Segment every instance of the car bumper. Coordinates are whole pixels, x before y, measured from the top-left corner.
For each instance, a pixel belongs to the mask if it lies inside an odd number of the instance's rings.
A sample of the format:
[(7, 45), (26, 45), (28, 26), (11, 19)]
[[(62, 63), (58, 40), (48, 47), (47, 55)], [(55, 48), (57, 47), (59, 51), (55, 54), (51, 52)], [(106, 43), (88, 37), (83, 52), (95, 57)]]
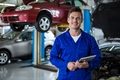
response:
[(16, 12), (9, 12), (3, 13), (0, 15), (2, 22), (7, 23), (21, 23), (25, 22), (30, 23), (34, 23), (36, 19), (36, 18), (35, 14), (30, 14), (30, 12), (28, 11), (20, 11)]

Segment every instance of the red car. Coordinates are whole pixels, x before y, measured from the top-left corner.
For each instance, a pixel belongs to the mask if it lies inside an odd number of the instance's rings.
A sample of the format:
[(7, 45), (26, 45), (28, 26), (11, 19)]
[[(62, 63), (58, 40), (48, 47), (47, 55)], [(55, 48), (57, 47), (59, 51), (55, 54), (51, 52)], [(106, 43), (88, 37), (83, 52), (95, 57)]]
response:
[(74, 5), (74, 0), (40, 0), (36, 2), (35, 1), (33, 2), (28, 3), (27, 5), (23, 5), (16, 7), (10, 8), (12, 9), (7, 8), (1, 13), (0, 17), (2, 21), (2, 22), (6, 23), (10, 23), (11, 28), (15, 31), (20, 31), (24, 29), (25, 25), (35, 25), (35, 26), (37, 30), (37, 31), (41, 31), (44, 32), (48, 31), (51, 25), (56, 25), (67, 24), (67, 19), (66, 21), (67, 17), (68, 11), (73, 5), (74, 7), (73, 3)]

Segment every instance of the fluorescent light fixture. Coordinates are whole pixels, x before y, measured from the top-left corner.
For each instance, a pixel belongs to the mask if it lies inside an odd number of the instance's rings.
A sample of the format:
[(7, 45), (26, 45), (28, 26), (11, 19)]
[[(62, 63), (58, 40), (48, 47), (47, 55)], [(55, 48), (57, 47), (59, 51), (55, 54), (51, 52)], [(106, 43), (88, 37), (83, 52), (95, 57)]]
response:
[(15, 4), (11, 4), (5, 3), (0, 3), (1, 6), (17, 6)]

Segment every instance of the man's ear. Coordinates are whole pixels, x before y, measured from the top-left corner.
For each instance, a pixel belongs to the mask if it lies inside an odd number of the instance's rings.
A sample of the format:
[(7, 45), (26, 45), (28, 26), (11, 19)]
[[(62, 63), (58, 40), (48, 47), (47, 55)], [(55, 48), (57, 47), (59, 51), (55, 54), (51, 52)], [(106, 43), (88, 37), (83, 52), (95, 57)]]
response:
[(69, 18), (68, 16), (67, 21), (69, 24)]

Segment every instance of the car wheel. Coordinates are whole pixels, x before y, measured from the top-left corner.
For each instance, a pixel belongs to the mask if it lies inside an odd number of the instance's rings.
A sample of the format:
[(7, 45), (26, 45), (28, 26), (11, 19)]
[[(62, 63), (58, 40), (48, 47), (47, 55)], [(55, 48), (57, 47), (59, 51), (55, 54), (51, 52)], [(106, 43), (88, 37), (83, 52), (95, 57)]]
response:
[(41, 32), (45, 32), (49, 30), (51, 25), (52, 21), (50, 17), (51, 16), (49, 16), (46, 14), (42, 15), (40, 15), (37, 22), (35, 26), (37, 30), (37, 31)]
[(24, 25), (11, 24), (10, 25), (11, 29), (14, 31), (22, 31), (24, 29)]
[(50, 59), (50, 52), (52, 48), (52, 46), (47, 46), (45, 49), (45, 59), (48, 60)]
[(9, 53), (6, 51), (0, 51), (0, 65), (2, 65), (7, 64), (10, 58)]

